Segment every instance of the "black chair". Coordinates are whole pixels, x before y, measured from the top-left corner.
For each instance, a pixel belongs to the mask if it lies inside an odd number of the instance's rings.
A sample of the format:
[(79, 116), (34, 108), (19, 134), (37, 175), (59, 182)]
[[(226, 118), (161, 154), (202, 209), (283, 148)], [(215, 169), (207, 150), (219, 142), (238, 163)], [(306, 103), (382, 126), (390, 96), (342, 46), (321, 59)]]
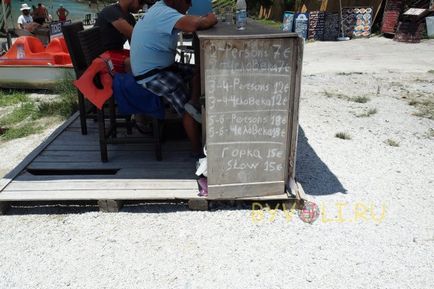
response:
[[(62, 28), (63, 35), (69, 51), (71, 59), (77, 79), (80, 77), (87, 68), (87, 64), (83, 52), (80, 47), (78, 36), (78, 32), (82, 31), (84, 30), (82, 22), (74, 22), (74, 23), (63, 25)], [(80, 116), (81, 131), (83, 135), (87, 135), (87, 128), (86, 119), (88, 115), (88, 111), (93, 110), (93, 107), (89, 105), (83, 96), (80, 91), (77, 90), (78, 96), (78, 104)]]
[[(107, 106), (109, 118), (109, 126), (106, 127), (105, 109), (97, 109), (97, 114), (101, 160), (105, 163), (108, 159), (107, 144), (139, 143), (144, 142), (149, 139), (141, 137), (117, 137), (117, 127), (125, 125), (129, 134), (131, 133), (131, 125), (129, 116), (121, 120), (116, 113), (116, 109), (115, 98), (112, 96), (107, 102), (106, 106)], [(101, 37), (99, 27), (94, 27), (77, 32), (79, 48), (77, 47), (83, 54), (83, 58), (87, 68), (96, 57), (103, 53)], [(153, 137), (155, 145), (156, 160), (162, 160), (161, 145), (161, 135), (160, 120), (152, 117)]]

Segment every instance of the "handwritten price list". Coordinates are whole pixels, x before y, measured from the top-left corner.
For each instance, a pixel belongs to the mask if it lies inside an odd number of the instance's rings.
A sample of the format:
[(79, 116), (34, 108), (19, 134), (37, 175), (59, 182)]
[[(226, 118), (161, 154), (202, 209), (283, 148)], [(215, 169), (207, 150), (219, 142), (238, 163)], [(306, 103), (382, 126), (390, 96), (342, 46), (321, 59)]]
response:
[(215, 40), (205, 41), (203, 47), (204, 53), (205, 83), (207, 121), (206, 125), (208, 154), (208, 185), (237, 184), (249, 184), (261, 182), (283, 182), (287, 168), (287, 151), (290, 98), (290, 84), (292, 53), (289, 39), (251, 39), (249, 40)]

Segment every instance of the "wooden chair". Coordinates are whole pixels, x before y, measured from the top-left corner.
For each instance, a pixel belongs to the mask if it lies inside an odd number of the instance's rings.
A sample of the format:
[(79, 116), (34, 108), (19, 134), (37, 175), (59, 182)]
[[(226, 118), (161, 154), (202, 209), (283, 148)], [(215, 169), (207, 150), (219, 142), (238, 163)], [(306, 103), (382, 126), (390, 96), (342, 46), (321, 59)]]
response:
[[(80, 47), (78, 36), (78, 32), (82, 31), (84, 30), (82, 22), (74, 22), (74, 23), (63, 25), (62, 28), (63, 35), (69, 51), (71, 59), (77, 79), (81, 76), (86, 69), (87, 65), (84, 55)], [(86, 121), (88, 109), (89, 106), (80, 91), (77, 90), (78, 96), (78, 104), (80, 116), (81, 131), (83, 135), (87, 135), (87, 126)]]
[[(108, 144), (140, 143), (149, 139), (136, 137), (117, 137), (117, 128), (121, 125), (116, 114), (116, 108), (115, 99), (112, 95), (107, 104), (109, 118), (109, 126), (106, 128), (106, 120), (104, 107), (103, 109), (97, 109), (97, 114), (101, 160), (104, 162), (108, 161), (107, 143)], [(101, 34), (100, 33), (99, 27), (94, 27), (89, 29), (83, 30), (78, 32), (78, 39), (79, 49), (83, 52), (83, 57), (87, 67), (91, 64), (94, 59), (104, 52), (102, 48)], [(152, 119), (153, 133), (153, 138), (155, 145), (156, 160), (162, 160), (161, 145), (161, 136), (160, 121), (155, 118)], [(129, 118), (127, 116), (127, 120), (122, 123), (126, 125), (129, 132), (131, 127), (130, 123), (128, 122)]]

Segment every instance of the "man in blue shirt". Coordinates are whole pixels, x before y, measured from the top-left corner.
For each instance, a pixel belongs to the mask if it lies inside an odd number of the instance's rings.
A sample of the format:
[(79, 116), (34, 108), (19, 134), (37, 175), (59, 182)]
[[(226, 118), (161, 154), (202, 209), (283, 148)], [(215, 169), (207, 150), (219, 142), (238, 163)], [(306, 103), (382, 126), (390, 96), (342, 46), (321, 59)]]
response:
[[(208, 14), (204, 16), (195, 16), (185, 15), (191, 4), (191, 0), (161, 0), (151, 7), (139, 20), (133, 30), (131, 45), (131, 61), (132, 71), (138, 83), (159, 96), (164, 97), (182, 118), (187, 135), (192, 144), (193, 152), (197, 153), (201, 152), (199, 128), (197, 122), (200, 122), (200, 113), (198, 113), (200, 92), (199, 87), (200, 81), (199, 70), (192, 65), (176, 63), (175, 58), (179, 32), (194, 32), (198, 30), (210, 28), (217, 23), (216, 15)], [(190, 91), (186, 88), (186, 83), (190, 83)]]

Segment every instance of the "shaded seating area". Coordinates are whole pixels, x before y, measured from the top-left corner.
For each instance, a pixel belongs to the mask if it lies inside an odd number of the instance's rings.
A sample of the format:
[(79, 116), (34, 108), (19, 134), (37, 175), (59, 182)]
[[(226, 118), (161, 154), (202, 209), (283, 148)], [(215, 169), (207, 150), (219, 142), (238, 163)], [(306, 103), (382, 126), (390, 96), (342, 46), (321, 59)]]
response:
[[(82, 92), (78, 91), (81, 129), (82, 134), (87, 134), (87, 126), (86, 119), (90, 117), (98, 122), (98, 128), (100, 152), (102, 162), (106, 162), (109, 160), (107, 146), (109, 144), (144, 143), (149, 142), (149, 137), (139, 137), (132, 134), (133, 124), (131, 120), (131, 114), (141, 113), (149, 116), (151, 120), (151, 128), (152, 138), (155, 148), (155, 155), (157, 160), (162, 160), (162, 155), (161, 150), (162, 120), (164, 117), (164, 107), (156, 105), (161, 111), (150, 111), (146, 106), (134, 105), (137, 101), (137, 95), (129, 95), (136, 84), (136, 93), (142, 93), (138, 96), (145, 99), (144, 103), (159, 103), (160, 98), (134, 82), (130, 83), (127, 90), (125, 86), (114, 89), (117, 93), (116, 97), (111, 94), (105, 104), (99, 107), (86, 100)], [(79, 80), (96, 59), (100, 60), (100, 56), (103, 52), (101, 38), (99, 28), (95, 27), (84, 30), (82, 22), (77, 22), (69, 25), (65, 25), (63, 30), (66, 42), (69, 49), (76, 73), (76, 78)], [(95, 92), (99, 93), (98, 89), (103, 90), (104, 88), (100, 72), (94, 78), (89, 81), (95, 85)], [(118, 128), (126, 128), (127, 135), (118, 136)], [(115, 77), (128, 77), (121, 73)], [(113, 81), (119, 85), (124, 81)], [(116, 99), (120, 101), (121, 106), (118, 106)], [(95, 97), (93, 94), (90, 99)]]

